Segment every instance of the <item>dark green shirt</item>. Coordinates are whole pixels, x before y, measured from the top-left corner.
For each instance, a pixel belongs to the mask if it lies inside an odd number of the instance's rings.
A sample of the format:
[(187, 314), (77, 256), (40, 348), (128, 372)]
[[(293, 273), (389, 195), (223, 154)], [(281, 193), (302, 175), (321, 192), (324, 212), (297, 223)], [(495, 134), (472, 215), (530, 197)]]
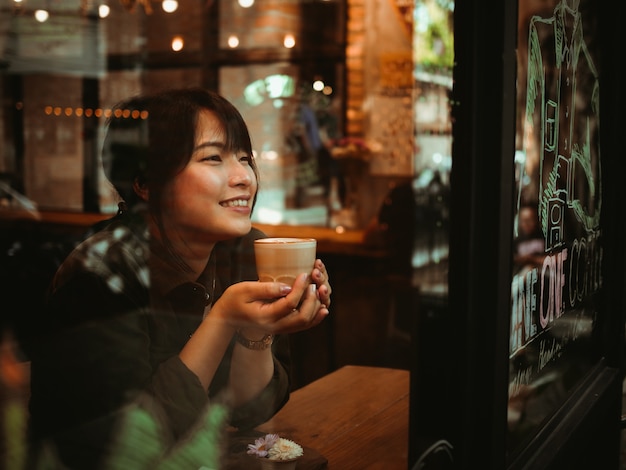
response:
[[(37, 336), (30, 346), (31, 370), (31, 433), (35, 443), (45, 440), (53, 443), (63, 461), (71, 468), (96, 468), (104, 461), (123, 410), (133, 403), (140, 403), (159, 419), (166, 444), (173, 445), (191, 432), (199, 417), (210, 403), (228, 403), (221, 394), (227, 384), (234, 340), (230, 345), (210, 386), (208, 395), (198, 379), (179, 359), (178, 354), (202, 320), (207, 303), (215, 302), (227, 287), (239, 281), (257, 279), (253, 251), (253, 240), (264, 235), (254, 229), (245, 237), (217, 244), (205, 271), (195, 283), (185, 281), (179, 269), (165, 257), (150, 249), (144, 224), (123, 216), (86, 240), (71, 253), (59, 269), (51, 286), (48, 307), (37, 323)], [(290, 386), (290, 357), (287, 337), (276, 338), (273, 347), (275, 363), (273, 380), (255, 399), (241, 407), (231, 410), (231, 424), (241, 429), (249, 429), (269, 419), (288, 401)]]

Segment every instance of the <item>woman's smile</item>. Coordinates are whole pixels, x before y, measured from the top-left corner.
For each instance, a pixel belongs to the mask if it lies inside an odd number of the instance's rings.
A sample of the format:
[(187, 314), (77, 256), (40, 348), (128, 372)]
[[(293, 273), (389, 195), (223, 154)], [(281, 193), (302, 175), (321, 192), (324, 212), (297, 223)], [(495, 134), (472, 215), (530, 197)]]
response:
[(221, 202), (220, 203), (221, 206), (226, 207), (249, 207), (249, 198), (243, 198), (239, 199), (233, 199)]

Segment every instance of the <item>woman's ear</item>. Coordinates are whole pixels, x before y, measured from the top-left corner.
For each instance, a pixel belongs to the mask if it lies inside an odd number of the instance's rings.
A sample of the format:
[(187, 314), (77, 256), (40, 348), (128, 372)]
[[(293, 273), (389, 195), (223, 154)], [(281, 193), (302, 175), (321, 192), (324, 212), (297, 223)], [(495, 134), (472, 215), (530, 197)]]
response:
[(149, 191), (147, 185), (144, 180), (142, 183), (141, 181), (137, 178), (136, 177), (133, 183), (133, 189), (137, 196), (144, 201), (148, 202), (149, 198)]

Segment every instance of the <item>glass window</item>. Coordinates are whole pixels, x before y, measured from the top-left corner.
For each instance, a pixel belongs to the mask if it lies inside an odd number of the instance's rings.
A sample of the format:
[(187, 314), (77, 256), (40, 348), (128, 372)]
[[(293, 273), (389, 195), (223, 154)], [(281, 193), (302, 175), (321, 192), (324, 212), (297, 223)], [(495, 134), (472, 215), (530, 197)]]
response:
[(517, 451), (560, 406), (596, 361), (593, 329), (600, 311), (602, 240), (600, 225), (602, 194), (599, 144), (599, 57), (595, 42), (597, 13), (591, 1), (581, 2), (552, 1), (539, 4), (519, 0), (519, 38), (517, 92), (518, 100), (517, 149), (515, 154), (517, 199), (514, 213), (513, 268), (511, 290), (509, 397), (508, 419), (510, 453)]

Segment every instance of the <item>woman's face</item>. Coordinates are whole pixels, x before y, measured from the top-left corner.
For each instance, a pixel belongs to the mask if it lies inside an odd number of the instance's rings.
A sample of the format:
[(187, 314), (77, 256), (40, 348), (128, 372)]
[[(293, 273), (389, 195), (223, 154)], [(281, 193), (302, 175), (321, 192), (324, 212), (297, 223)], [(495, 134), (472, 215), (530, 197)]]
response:
[(183, 170), (174, 179), (168, 191), (169, 195), (164, 202), (164, 218), (165, 226), (172, 240), (181, 239), (188, 243), (213, 243), (247, 234), (251, 228), (251, 211), (253, 200), (257, 190), (257, 180), (250, 162), (252, 157), (241, 151), (229, 152), (225, 150), (226, 135), (220, 122), (211, 111), (200, 112), (197, 125), (195, 146), (191, 159)]

